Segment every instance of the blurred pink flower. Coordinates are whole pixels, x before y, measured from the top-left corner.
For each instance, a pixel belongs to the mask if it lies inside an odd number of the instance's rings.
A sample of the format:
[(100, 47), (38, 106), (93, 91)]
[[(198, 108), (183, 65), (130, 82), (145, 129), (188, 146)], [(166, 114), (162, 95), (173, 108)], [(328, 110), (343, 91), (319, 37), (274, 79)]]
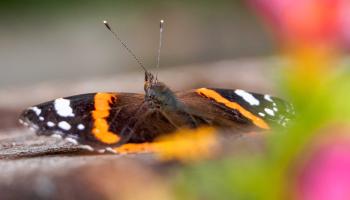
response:
[(299, 200), (350, 200), (350, 140), (341, 137), (334, 140), (323, 145), (315, 152), (302, 169), (297, 182), (297, 194)]
[(299, 45), (314, 46), (325, 45), (333, 47), (350, 48), (350, 0), (247, 0), (269, 24), (282, 40), (289, 45)]

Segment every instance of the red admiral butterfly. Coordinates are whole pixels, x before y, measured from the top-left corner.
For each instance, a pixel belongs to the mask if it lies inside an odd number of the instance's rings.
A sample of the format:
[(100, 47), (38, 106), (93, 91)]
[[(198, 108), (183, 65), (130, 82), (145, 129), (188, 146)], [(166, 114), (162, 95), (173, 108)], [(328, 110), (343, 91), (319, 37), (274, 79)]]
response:
[[(151, 142), (158, 136), (170, 133), (182, 128), (194, 128), (205, 125), (230, 128), (234, 132), (243, 132), (255, 130), (266, 130), (274, 126), (285, 126), (293, 114), (293, 108), (290, 104), (278, 98), (265, 95), (247, 92), (239, 89), (234, 90), (230, 89), (202, 88), (187, 91), (175, 92), (158, 80), (156, 76), (146, 70), (140, 61), (105, 21), (106, 26), (137, 61), (145, 71), (145, 82), (144, 86), (145, 94), (111, 92), (93, 93), (61, 98), (31, 107), (24, 111), (20, 118), (21, 122), (35, 130), (38, 135), (43, 135), (64, 138), (69, 141), (91, 150), (108, 151), (115, 152), (114, 148), (124, 144), (138, 143), (139, 144)], [(159, 65), (159, 60), (163, 22), (161, 20), (160, 37), (157, 65)]]

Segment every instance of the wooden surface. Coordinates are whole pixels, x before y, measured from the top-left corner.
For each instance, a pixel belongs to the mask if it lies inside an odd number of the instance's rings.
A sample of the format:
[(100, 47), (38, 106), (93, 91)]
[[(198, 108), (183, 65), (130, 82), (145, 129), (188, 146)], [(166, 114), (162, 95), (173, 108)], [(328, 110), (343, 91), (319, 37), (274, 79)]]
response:
[[(18, 88), (8, 88), (0, 90), (0, 200), (5, 199), (146, 199), (173, 199), (168, 186), (182, 165), (178, 163), (163, 163), (156, 160), (152, 154), (126, 155), (94, 154), (79, 149), (75, 146), (55, 138), (39, 137), (17, 124), (17, 118), (21, 110), (34, 104), (59, 97), (88, 92), (99, 91), (123, 91), (142, 92), (143, 84), (143, 75), (141, 71), (135, 73), (123, 74), (106, 77), (99, 77), (87, 80), (64, 82), (45, 83)], [(182, 66), (159, 71), (160, 80), (166, 83), (175, 90), (179, 90), (197, 87), (210, 87), (241, 88), (262, 93), (274, 93), (274, 68), (265, 63), (271, 63), (264, 60), (255, 59), (253, 60), (245, 59), (237, 61), (225, 61), (200, 65)], [(243, 137), (230, 144), (234, 152), (245, 148), (252, 153), (261, 151), (261, 141), (257, 141), (255, 137)]]

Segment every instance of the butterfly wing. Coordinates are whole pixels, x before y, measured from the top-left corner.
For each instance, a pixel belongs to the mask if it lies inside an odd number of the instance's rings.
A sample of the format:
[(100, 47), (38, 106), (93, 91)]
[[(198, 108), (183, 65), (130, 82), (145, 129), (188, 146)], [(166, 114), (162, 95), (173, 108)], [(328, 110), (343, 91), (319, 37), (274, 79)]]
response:
[(91, 146), (92, 148), (96, 147), (117, 146), (127, 141), (131, 131), (124, 131), (125, 126), (133, 117), (143, 102), (144, 96), (140, 94), (124, 93), (91, 93), (63, 98), (59, 98), (54, 100), (28, 108), (21, 114), (20, 121), (24, 124), (35, 130), (38, 135), (43, 135), (61, 137), (66, 139), (74, 143)]
[(272, 126), (277, 125), (285, 126), (294, 113), (291, 105), (280, 99), (266, 95), (251, 93), (241, 90), (233, 90), (209, 88), (202, 88), (195, 90), (176, 93), (180, 107), (175, 110), (170, 110), (165, 106), (159, 108), (150, 106), (149, 102), (145, 102), (144, 95), (129, 93), (93, 93), (61, 98), (31, 107), (24, 111), (19, 121), (35, 130), (38, 135), (43, 135), (61, 137), (78, 144), (85, 145), (91, 149), (101, 149), (118, 146), (127, 142), (135, 143), (150, 142), (159, 135), (172, 132), (182, 127), (197, 127), (203, 125), (211, 125), (219, 127), (229, 127), (238, 132), (254, 130), (268, 129)]
[(218, 126), (224, 126), (233, 127), (237, 130), (245, 130), (253, 128), (264, 129), (268, 129), (272, 126), (286, 126), (289, 120), (294, 115), (294, 111), (292, 105), (281, 99), (267, 95), (248, 92), (239, 89), (235, 90), (211, 88), (199, 88), (199, 89), (187, 92), (178, 93), (179, 98), (188, 108), (188, 112), (195, 116), (199, 116), (201, 118), (207, 120), (211, 124)]

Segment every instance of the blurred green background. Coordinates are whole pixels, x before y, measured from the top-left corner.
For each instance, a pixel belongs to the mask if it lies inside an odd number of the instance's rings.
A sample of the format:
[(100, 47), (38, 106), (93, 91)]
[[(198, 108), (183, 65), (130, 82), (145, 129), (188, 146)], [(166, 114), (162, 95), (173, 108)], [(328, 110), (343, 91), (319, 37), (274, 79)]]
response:
[(118, 1), (106, 0), (102, 1), (56, 0), (29, 0), (25, 1), (15, 0), (1, 0), (0, 5), (0, 88), (11, 86), (22, 85), (54, 80), (72, 80), (125, 72), (132, 70), (139, 70), (136, 63), (106, 29), (102, 24), (102, 20), (107, 19), (129, 46), (143, 61), (145, 65), (151, 68), (155, 65), (159, 34), (159, 19), (165, 19), (164, 41), (161, 58), (161, 68), (174, 67), (178, 65), (223, 60), (241, 57), (270, 55), (273, 50), (271, 39), (257, 18), (246, 6), (244, 1), (231, 1), (225, 0), (213, 1), (143, 1), (139, 0), (131, 1)]

